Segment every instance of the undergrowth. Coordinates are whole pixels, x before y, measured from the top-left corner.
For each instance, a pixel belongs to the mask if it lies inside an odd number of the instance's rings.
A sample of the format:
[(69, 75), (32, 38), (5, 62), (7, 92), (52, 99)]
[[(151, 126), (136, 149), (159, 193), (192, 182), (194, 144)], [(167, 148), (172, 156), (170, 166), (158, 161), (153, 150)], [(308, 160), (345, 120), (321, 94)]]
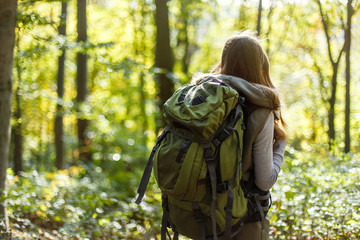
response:
[[(123, 189), (123, 184), (118, 184), (98, 167), (90, 167), (74, 166), (68, 169), (55, 172), (44, 172), (32, 171), (23, 173), (19, 176), (15, 176), (10, 169), (8, 173), (8, 191), (7, 200), (11, 231), (9, 239), (159, 239), (161, 215), (161, 199), (160, 194), (154, 183), (154, 179), (151, 181), (143, 203), (139, 206), (134, 203), (135, 191), (137, 186), (129, 186)], [(359, 155), (352, 154), (340, 157), (329, 153), (322, 153), (321, 149), (315, 147), (307, 151), (297, 151), (290, 148), (285, 157), (281, 174), (272, 191), (273, 205), (269, 213), (271, 239), (360, 239), (360, 185), (359, 181), (360, 171), (360, 160)]]

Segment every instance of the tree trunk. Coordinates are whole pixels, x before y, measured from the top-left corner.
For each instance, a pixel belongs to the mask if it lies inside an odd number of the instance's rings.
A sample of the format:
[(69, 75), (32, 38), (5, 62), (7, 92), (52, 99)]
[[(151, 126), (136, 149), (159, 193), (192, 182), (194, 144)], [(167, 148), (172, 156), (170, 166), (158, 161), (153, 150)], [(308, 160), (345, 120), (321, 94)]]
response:
[(184, 19), (184, 54), (182, 59), (183, 67), (183, 72), (187, 75), (189, 74), (189, 70), (188, 72), (190, 60), (189, 51), (189, 44), (188, 29), (187, 31), (188, 25), (188, 20), (186, 19)]
[(261, 27), (261, 23), (262, 9), (262, 0), (259, 0), (258, 12), (257, 25), (257, 36), (260, 36)]
[[(14, 174), (19, 175), (23, 170), (23, 161), (22, 157), (23, 153), (23, 146), (22, 123), (22, 117), (21, 100), (21, 96), (20, 91), (21, 93), (22, 77), (22, 71), (19, 58), (15, 63), (14, 61), (17, 74), (17, 84), (15, 94), (15, 104), (16, 108), (15, 108), (13, 116), (14, 120), (14, 123), (12, 127), (13, 146), (13, 152)], [(15, 42), (17, 54), (18, 57), (20, 50), (19, 49), (20, 38), (19, 33), (15, 38)]]
[[(84, 103), (87, 97), (87, 54), (82, 52), (77, 53), (77, 96), (76, 98), (78, 106), (78, 112), (79, 114), (77, 120), (78, 134), (80, 159), (90, 160), (89, 144), (89, 140), (87, 136), (87, 131), (89, 123), (81, 109), (82, 109), (81, 105)], [(78, 40), (79, 44), (87, 42), (87, 29), (86, 6), (86, 0), (77, 0), (77, 17), (78, 21), (77, 24)]]
[(16, 67), (18, 75), (17, 88), (15, 94), (15, 102), (16, 108), (14, 112), (14, 118), (15, 122), (12, 128), (13, 130), (12, 137), (13, 135), (14, 150), (13, 154), (14, 158), (14, 172), (17, 176), (18, 175), (23, 171), (23, 161), (22, 157), (23, 149), (23, 145), (22, 124), (22, 113), (20, 96), (21, 74), (21, 65), (20, 67), (18, 60), (16, 64)]
[[(143, 145), (145, 146), (147, 142), (147, 137), (146, 132), (148, 129), (148, 121), (146, 113), (146, 105), (147, 95), (145, 89), (145, 75), (144, 71), (141, 71), (140, 76), (140, 94), (141, 108), (141, 112), (143, 116), (143, 123), (142, 121), (144, 135), (143, 136)], [(146, 24), (145, 19), (147, 12), (145, 12), (145, 8), (143, 7), (141, 9), (141, 21), (140, 30), (139, 28), (141, 38), (140, 42), (140, 46), (139, 49), (141, 53), (145, 52), (146, 46), (147, 48), (145, 40), (146, 34), (144, 30), (144, 28)], [(142, 1), (141, 4), (144, 6), (146, 5), (146, 1)], [(143, 63), (141, 64), (145, 65), (147, 60), (143, 59)]]
[[(135, 15), (138, 9), (132, 9), (131, 15), (134, 23), (134, 27), (133, 31), (134, 36), (133, 45), (135, 59), (139, 59), (144, 67), (146, 64), (146, 59), (142, 57), (146, 49), (146, 34), (144, 28), (146, 24), (145, 20), (147, 13), (144, 7), (147, 5), (146, 0), (138, 0), (139, 6), (143, 6), (140, 10), (139, 15)], [(139, 76), (139, 92), (140, 96), (139, 100), (140, 106), (140, 114), (142, 118), (141, 126), (143, 134), (142, 141), (142, 145), (146, 145), (147, 141), (147, 137), (146, 132), (148, 128), (148, 124), (146, 112), (146, 105), (147, 95), (145, 89), (145, 75), (144, 70), (142, 67)], [(139, 24), (136, 20), (140, 19)]]
[[(0, 53), (0, 123), (0, 197), (3, 198), (3, 195), (6, 194), (6, 171), (8, 167), (9, 147), (11, 127), (10, 126), (12, 97), (12, 81), (13, 53), (15, 38), (16, 11), (17, 7), (17, 1), (15, 0), (10, 1), (6, 0), (0, 0), (0, 40), (1, 44)], [(0, 228), (0, 236), (4, 237), (9, 227), (6, 207), (6, 201), (2, 201), (0, 205)]]
[(346, 153), (350, 152), (351, 148), (350, 141), (350, 76), (350, 59), (351, 37), (351, 20), (353, 12), (352, 4), (352, 0), (348, 0), (347, 7), (347, 23), (345, 31), (345, 48), (344, 50), (346, 55), (345, 56), (346, 60), (345, 73), (346, 84), (345, 103), (345, 145), (344, 152)]
[(266, 33), (266, 37), (265, 38), (267, 43), (266, 46), (266, 50), (265, 50), (270, 62), (271, 62), (271, 57), (272, 57), (270, 53), (270, 35), (272, 31), (272, 18), (271, 20), (276, 4), (274, 1), (271, 1), (271, 5), (269, 9), (269, 11), (267, 15), (268, 27), (268, 29)]
[(331, 63), (333, 74), (332, 73), (331, 88), (331, 94), (329, 99), (328, 100), (330, 107), (329, 106), (328, 119), (328, 128), (329, 126), (328, 133), (328, 139), (329, 149), (331, 149), (335, 139), (335, 107), (336, 101), (337, 81), (337, 77), (339, 64), (341, 57), (341, 56), (344, 51), (345, 46), (345, 42), (339, 53), (338, 57), (335, 62), (332, 54), (331, 45), (331, 39), (328, 28), (329, 28), (327, 20), (328, 18), (322, 10), (322, 6), (320, 0), (317, 0), (317, 5), (318, 3), (322, 23), (327, 43), (327, 47), (329, 59)]
[(184, 53), (182, 57), (182, 70), (185, 75), (188, 75), (188, 71), (190, 59), (189, 48), (189, 38), (188, 34), (189, 16), (187, 6), (187, 4), (182, 1), (180, 1), (181, 8), (180, 19), (182, 24), (182, 28), (180, 30), (179, 28), (178, 41), (178, 45), (183, 45), (183, 49)]
[[(159, 90), (159, 107), (162, 113), (162, 106), (166, 101), (172, 94), (174, 90), (174, 85), (170, 77), (173, 69), (173, 59), (172, 50), (170, 44), (168, 12), (167, 0), (155, 0), (156, 8), (155, 16), (157, 29), (156, 40), (155, 65), (159, 70), (156, 77), (158, 82)], [(165, 125), (163, 118), (159, 117), (157, 120), (157, 130)]]
[(330, 108), (328, 114), (329, 127), (328, 132), (329, 141), (330, 147), (335, 142), (333, 142), (335, 138), (335, 108), (336, 98), (337, 84), (338, 64), (339, 63), (336, 63), (332, 64), (333, 73), (331, 83), (331, 95), (329, 100)]
[[(57, 89), (58, 99), (56, 109), (56, 115), (54, 125), (55, 140), (56, 158), (56, 165), (57, 169), (64, 169), (64, 142), (63, 119), (63, 105), (64, 83), (65, 64), (66, 50), (66, 46), (64, 45), (61, 50), (61, 54), (58, 59), (58, 66), (57, 85)], [(58, 30), (60, 36), (65, 37), (66, 35), (66, 29), (67, 7), (67, 2), (62, 2), (60, 22)]]

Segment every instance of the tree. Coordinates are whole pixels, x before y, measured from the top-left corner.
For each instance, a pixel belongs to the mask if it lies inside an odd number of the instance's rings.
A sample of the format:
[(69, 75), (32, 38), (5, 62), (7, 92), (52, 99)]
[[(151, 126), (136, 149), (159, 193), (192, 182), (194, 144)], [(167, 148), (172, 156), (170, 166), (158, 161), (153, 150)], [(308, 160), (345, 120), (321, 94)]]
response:
[(345, 30), (345, 48), (344, 50), (346, 55), (345, 56), (345, 73), (346, 83), (345, 104), (345, 145), (344, 152), (346, 153), (350, 152), (351, 147), (350, 142), (350, 78), (351, 80), (350, 71), (350, 59), (351, 37), (351, 22), (352, 16), (354, 12), (352, 5), (352, 0), (348, 0), (347, 5), (347, 22)]
[[(207, 2), (203, 2), (199, 0), (179, 0), (175, 1), (179, 11), (172, 17), (175, 18), (175, 32), (177, 32), (177, 37), (176, 48), (174, 49), (175, 53), (174, 55), (179, 57), (174, 61), (180, 63), (182, 73), (184, 74), (184, 80), (188, 81), (191, 77), (189, 72), (190, 64), (195, 52), (199, 50), (198, 44), (196, 43), (197, 37), (197, 29), (199, 29), (199, 23), (202, 18), (204, 13), (209, 14), (214, 20), (216, 17), (216, 13), (211, 5), (211, 1)], [(175, 62), (175, 67), (177, 64)], [(173, 68), (177, 69), (176, 67)]]
[(330, 96), (328, 100), (330, 106), (328, 113), (328, 140), (330, 149), (334, 142), (335, 136), (335, 105), (336, 101), (337, 83), (338, 70), (341, 57), (345, 47), (345, 43), (339, 52), (338, 56), (335, 61), (332, 51), (331, 38), (329, 31), (331, 30), (329, 29), (328, 16), (323, 12), (321, 1), (317, 0), (317, 5), (318, 3), (322, 23), (325, 34), (327, 45), (328, 56), (331, 63), (332, 70), (331, 87), (331, 92)]
[[(16, 175), (19, 175), (22, 170), (23, 172), (23, 147), (22, 120), (21, 97), (20, 91), (21, 93), (22, 75), (22, 70), (20, 60), (15, 61), (15, 66), (17, 74), (17, 78), (15, 94), (15, 107), (13, 116), (14, 120), (14, 123), (12, 127), (12, 135), (14, 147), (13, 148), (13, 153), (14, 171)], [(16, 46), (16, 58), (20, 58), (19, 55), (20, 49), (19, 45), (20, 39), (20, 34), (17, 34), (15, 42)]]
[[(145, 88), (145, 76), (144, 67), (146, 64), (146, 58), (144, 57), (147, 46), (146, 39), (146, 31), (145, 33), (146, 20), (147, 14), (148, 16), (147, 4), (145, 0), (138, 0), (137, 4), (130, 8), (131, 10), (131, 14), (134, 26), (133, 31), (134, 38), (133, 43), (134, 56), (140, 67), (136, 68), (139, 72), (139, 92), (140, 96), (139, 99), (141, 120), (141, 126), (142, 132), (145, 133), (148, 129), (148, 122), (146, 114), (146, 106), (147, 94)], [(144, 133), (143, 135), (142, 143), (146, 146), (147, 137)]]
[[(65, 42), (61, 48), (61, 54), (58, 59), (58, 66), (57, 85), (57, 89), (58, 99), (56, 109), (56, 114), (54, 126), (55, 136), (56, 160), (56, 166), (59, 170), (64, 168), (64, 141), (63, 118), (63, 105), (64, 83), (65, 61), (66, 51)], [(62, 2), (60, 22), (58, 30), (60, 36), (65, 38), (66, 34), (66, 29), (67, 7), (67, 2)]]
[(187, 75), (188, 75), (189, 61), (190, 56), (189, 55), (189, 41), (188, 30), (189, 18), (187, 2), (183, 1), (180, 1), (180, 9), (181, 7), (180, 20), (182, 24), (182, 26), (180, 30), (179, 28), (178, 40), (178, 44), (183, 44), (183, 53), (184, 51), (182, 58), (182, 71)]
[(0, 127), (0, 199), (0, 232), (7, 231), (8, 227), (8, 220), (6, 208), (6, 202), (4, 198), (6, 187), (6, 172), (8, 165), (10, 134), (11, 130), (10, 129), (11, 107), (12, 102), (11, 98), (12, 92), (12, 78), (13, 56), (13, 51), (15, 40), (15, 31), (16, 17), (17, 1), (0, 0), (0, 40), (1, 44), (0, 53)]
[[(174, 85), (172, 81), (170, 76), (173, 70), (173, 64), (174, 66), (172, 50), (170, 44), (169, 28), (168, 11), (167, 0), (155, 0), (156, 7), (155, 16), (157, 32), (156, 35), (155, 65), (157, 69), (157, 78), (159, 89), (159, 106), (161, 109), (166, 100), (170, 97), (174, 89)], [(157, 128), (165, 126), (163, 120), (157, 120)]]
[(267, 42), (265, 50), (270, 60), (271, 56), (270, 55), (270, 37), (269, 37), (272, 31), (272, 24), (273, 24), (271, 19), (274, 12), (275, 6), (276, 6), (276, 2), (274, 1), (270, 1), (270, 5), (271, 4), (268, 11), (267, 18), (268, 25), (268, 29), (265, 36), (266, 42)]
[(76, 99), (79, 109), (78, 108), (79, 114), (77, 120), (78, 134), (78, 138), (80, 150), (80, 158), (90, 160), (89, 143), (89, 139), (87, 136), (87, 130), (90, 122), (86, 119), (85, 115), (82, 111), (82, 106), (85, 102), (88, 94), (87, 87), (87, 81), (88, 77), (87, 68), (87, 55), (84, 51), (85, 44), (87, 40), (87, 27), (86, 4), (86, 0), (77, 0), (77, 28), (78, 36), (77, 41), (81, 46), (82, 50), (77, 53), (77, 75), (76, 79), (77, 87), (77, 95)]
[(257, 36), (260, 36), (261, 27), (261, 23), (262, 9), (262, 0), (259, 0), (258, 12), (257, 23), (257, 27), (256, 32), (257, 30)]

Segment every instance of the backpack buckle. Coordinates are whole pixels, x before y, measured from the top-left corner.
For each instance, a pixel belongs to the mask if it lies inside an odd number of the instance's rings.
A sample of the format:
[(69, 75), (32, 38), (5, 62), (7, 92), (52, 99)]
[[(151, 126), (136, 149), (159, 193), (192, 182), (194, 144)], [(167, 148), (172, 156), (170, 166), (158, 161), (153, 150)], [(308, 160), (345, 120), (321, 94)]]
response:
[(199, 204), (194, 202), (192, 207), (193, 209), (193, 215), (196, 221), (199, 222), (204, 222), (205, 220), (203, 213), (202, 213), (199, 205), (197, 205)]
[(168, 204), (168, 198), (166, 194), (164, 193), (163, 192), (161, 199), (162, 197), (162, 207), (164, 211), (169, 211)]
[(219, 136), (218, 137), (218, 138), (221, 142), (225, 140), (233, 131), (235, 129), (231, 128), (225, 127), (221, 132)]
[(244, 107), (245, 99), (245, 97), (240, 96), (238, 99), (238, 103), (242, 106)]
[(227, 181), (220, 183), (217, 184), (217, 193), (220, 193), (228, 190), (229, 186), (229, 185)]
[(232, 128), (225, 127), (220, 133), (213, 141), (214, 146), (216, 147), (220, 146), (220, 144), (235, 130)]
[(204, 154), (205, 160), (207, 164), (215, 164), (215, 158), (213, 154), (213, 152), (211, 148), (205, 147)]

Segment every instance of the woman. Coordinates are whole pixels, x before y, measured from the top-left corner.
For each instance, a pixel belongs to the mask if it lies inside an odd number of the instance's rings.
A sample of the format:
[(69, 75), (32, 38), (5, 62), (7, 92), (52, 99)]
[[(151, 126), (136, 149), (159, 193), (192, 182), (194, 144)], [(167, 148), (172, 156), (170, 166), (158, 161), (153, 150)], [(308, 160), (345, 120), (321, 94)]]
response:
[[(269, 60), (258, 39), (247, 34), (238, 34), (229, 38), (224, 47), (221, 60), (211, 73), (221, 79), (233, 87), (246, 99), (245, 106), (246, 129), (244, 137), (243, 156), (243, 175), (242, 179), (247, 192), (266, 195), (275, 183), (282, 163), (286, 144), (286, 133), (278, 126), (278, 121), (285, 125), (280, 112), (280, 102), (279, 97), (271, 80), (269, 74)], [(264, 217), (268, 211), (263, 214), (256, 210), (256, 203), (253, 198), (248, 205), (248, 214), (244, 225), (237, 235), (235, 239), (268, 239), (269, 231), (269, 223), (268, 219)], [(195, 80), (197, 84), (203, 77)]]

